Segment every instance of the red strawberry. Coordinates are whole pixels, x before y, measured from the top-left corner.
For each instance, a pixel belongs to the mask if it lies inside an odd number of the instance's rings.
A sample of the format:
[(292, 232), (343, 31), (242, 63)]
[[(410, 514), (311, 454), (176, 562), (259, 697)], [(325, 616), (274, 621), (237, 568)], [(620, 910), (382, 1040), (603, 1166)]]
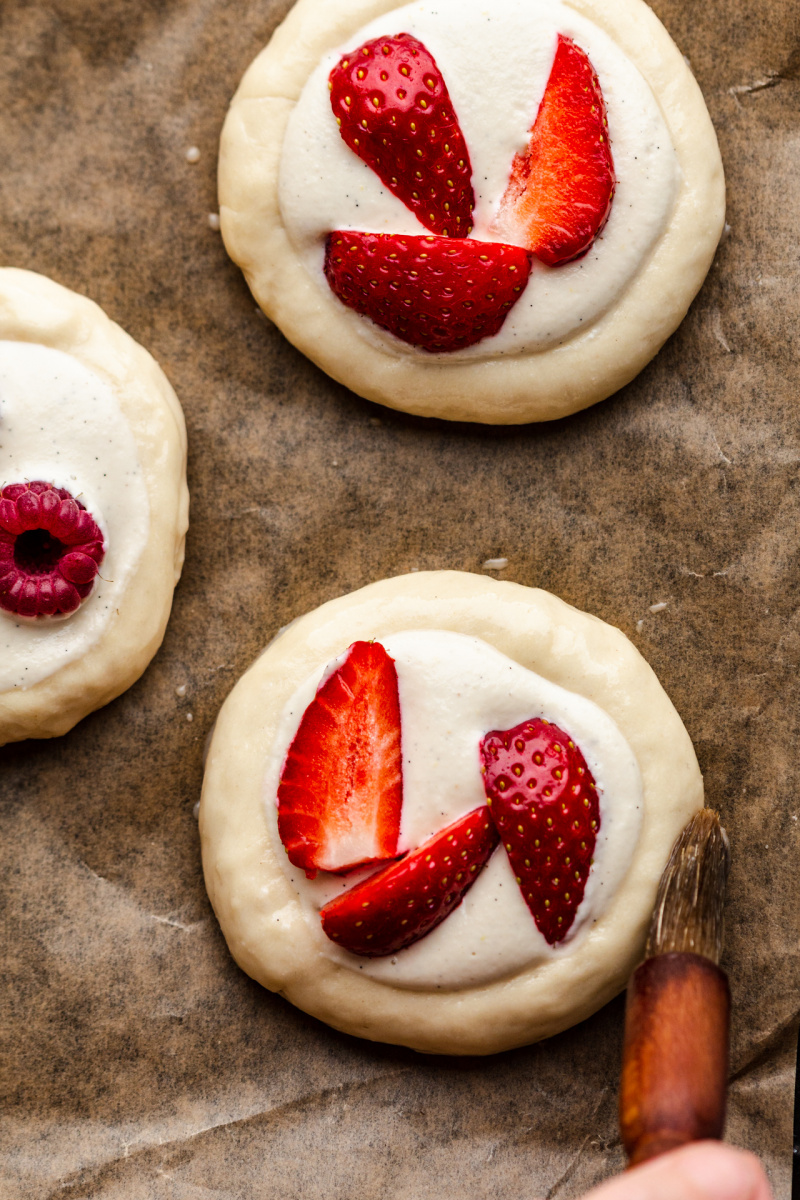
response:
[(393, 954), (421, 939), (440, 923), (459, 905), (497, 845), (498, 837), (487, 807), (482, 805), (439, 832), (415, 850), (328, 903), (321, 911), (322, 928), (332, 941), (353, 953), (367, 957), (379, 957)]
[(324, 269), (331, 288), (341, 301), (404, 341), (432, 353), (459, 350), (497, 333), (527, 284), (530, 271), (530, 256), (519, 247), (471, 240), (337, 231), (329, 235)]
[(422, 43), (408, 33), (370, 41), (343, 57), (330, 76), (331, 105), (345, 143), (378, 174), (383, 183), (415, 214), (423, 226), (440, 235), (466, 237), (471, 230), (474, 201), (469, 154), (445, 84), (434, 59)]
[(605, 105), (597, 76), (585, 52), (563, 35), (559, 35), (554, 63), (526, 151), (515, 158), (509, 184), (500, 206), (497, 228), (508, 239), (527, 247), (545, 263), (554, 267), (586, 254), (608, 217), (615, 188), (615, 171), (609, 143)]
[(43, 481), (5, 485), (0, 494), (0, 608), (27, 618), (39, 618), (66, 615), (76, 610), (92, 591), (97, 573), (105, 553), (103, 534), (91, 515), (69, 492)]
[(396, 857), (402, 800), (401, 726), (397, 677), (394, 661), (379, 643), (356, 642), (350, 647), (343, 662), (319, 685), (315, 698), (307, 708), (286, 757), (278, 789), (278, 829), (290, 861), (313, 877), (317, 870), (341, 872), (363, 864)]
[(538, 717), (509, 730), (489, 732), (481, 743), (485, 790), (495, 825), (503, 841), (524, 898), (540, 931), (552, 946), (564, 938), (571, 926), (583, 897), (592, 862), (600, 818), (596, 786), (580, 750), (563, 730)]

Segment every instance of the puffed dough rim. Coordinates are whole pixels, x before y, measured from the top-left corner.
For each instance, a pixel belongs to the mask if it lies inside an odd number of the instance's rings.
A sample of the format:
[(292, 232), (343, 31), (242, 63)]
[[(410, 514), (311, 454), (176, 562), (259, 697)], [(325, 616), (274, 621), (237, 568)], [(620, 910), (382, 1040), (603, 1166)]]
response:
[[(460, 572), (429, 572), (387, 579), (328, 603), (295, 622), (274, 641), (237, 684), (221, 710), (209, 750), (200, 810), (203, 867), (209, 896), (233, 957), (250, 976), (312, 1015), (349, 1034), (432, 1053), (486, 1055), (548, 1037), (591, 1015), (623, 988), (640, 957), (660, 875), (679, 831), (703, 803), (702, 778), (688, 733), (650, 667), (622, 632), (542, 591)], [(353, 972), (322, 955), (269, 835), (262, 792), (267, 753), (285, 703), (312, 671), (358, 639), (380, 639), (403, 629), (446, 629), (482, 638), (524, 666), (600, 705), (613, 717), (635, 753), (643, 775), (644, 809), (640, 839), (629, 871), (609, 909), (587, 935), (578, 953), (490, 984), (447, 993), (403, 990)]]
[(109, 383), (131, 428), (145, 480), (150, 508), (149, 539), (124, 595), (124, 601), (96, 643), (84, 654), (26, 690), (16, 689), (0, 694), (0, 745), (33, 737), (42, 738), (62, 735), (88, 714), (120, 695), (140, 677), (161, 644), (171, 608), (173, 591), (182, 569), (190, 499), (186, 482), (187, 439), (183, 412), (170, 383), (151, 355), (108, 317), (94, 302), (40, 275), (19, 269), (0, 268), (0, 339), (41, 344), (67, 353)]
[(643, 369), (681, 322), (709, 270), (724, 224), (725, 200), (724, 174), (716, 136), (699, 88), (678, 48), (644, 0), (568, 0), (574, 10), (595, 22), (626, 52), (652, 89), (668, 127), (682, 173), (681, 187), (667, 229), (619, 301), (581, 333), (548, 350), (510, 358), (467, 362), (420, 361), (403, 350), (393, 354), (371, 341), (360, 319), (313, 280), (290, 244), (281, 216), (278, 189), (281, 152), (287, 121), (312, 71), (326, 51), (350, 39), (367, 22), (400, 6), (397, 0), (300, 0), (248, 69), (231, 104), (222, 132), (219, 165), (219, 198), (222, 236), (229, 254), (241, 268), (257, 301), (292, 343), (332, 377), (364, 397), (387, 406), (423, 416), (497, 424), (511, 424), (558, 419), (601, 400), (623, 387)]

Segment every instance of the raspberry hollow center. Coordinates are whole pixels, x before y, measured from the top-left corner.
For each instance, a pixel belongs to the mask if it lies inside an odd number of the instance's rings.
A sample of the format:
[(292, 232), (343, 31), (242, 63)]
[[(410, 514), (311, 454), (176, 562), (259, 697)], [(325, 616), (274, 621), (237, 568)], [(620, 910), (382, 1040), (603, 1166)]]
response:
[(36, 529), (26, 531), (19, 535), (15, 543), (13, 559), (16, 567), (29, 575), (36, 576), (49, 575), (59, 562), (66, 552), (66, 545), (45, 529)]
[(86, 507), (67, 490), (42, 481), (6, 485), (0, 493), (0, 609), (27, 618), (43, 618), (68, 615), (78, 609), (91, 592), (106, 550), (101, 529)]

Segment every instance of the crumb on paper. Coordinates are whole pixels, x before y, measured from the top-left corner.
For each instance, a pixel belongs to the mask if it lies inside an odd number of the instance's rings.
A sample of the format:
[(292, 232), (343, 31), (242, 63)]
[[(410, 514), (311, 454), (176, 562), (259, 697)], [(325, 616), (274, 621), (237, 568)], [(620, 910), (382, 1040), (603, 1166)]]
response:
[(208, 226), (212, 231), (217, 232), (220, 230), (220, 217), (218, 213), (214, 212), (208, 214), (207, 219)]
[(778, 85), (781, 81), (781, 77), (779, 72), (773, 71), (760, 78), (752, 82), (744, 84), (732, 86), (728, 90), (731, 95), (737, 98), (741, 95), (749, 95)]
[(659, 602), (654, 604), (649, 607), (649, 612), (652, 614), (656, 614), (663, 611), (668, 608), (668, 602)]
[[(728, 342), (723, 329), (721, 315), (718, 309), (714, 309), (712, 317), (712, 328), (716, 340), (722, 347), (726, 353), (734, 353)], [(730, 463), (730, 460), (725, 457), (720, 450), (720, 453), (725, 462)]]
[(481, 568), (485, 570), (499, 571), (504, 570), (508, 565), (510, 561), (506, 558), (491, 558), (484, 561)]
[(185, 153), (185, 159), (187, 163), (194, 164), (198, 162), (201, 156), (200, 149), (196, 146), (190, 146)]

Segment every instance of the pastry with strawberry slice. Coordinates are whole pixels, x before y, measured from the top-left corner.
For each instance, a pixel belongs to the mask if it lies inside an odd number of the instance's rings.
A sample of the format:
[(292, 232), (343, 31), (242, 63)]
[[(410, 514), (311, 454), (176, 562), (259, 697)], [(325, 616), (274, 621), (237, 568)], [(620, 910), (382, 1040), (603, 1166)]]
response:
[(568, 935), (584, 896), (600, 825), (600, 810), (596, 785), (581, 751), (569, 735), (545, 719), (535, 718), (508, 730), (488, 733), (481, 744), (485, 791), (495, 825), (502, 840), (524, 899), (537, 925), (550, 945), (559, 943)]
[[(391, 6), (375, 0), (301, 0), (250, 68), (232, 102), (221, 137), (219, 183), (221, 232), (230, 255), (240, 264), (259, 304), (291, 342), (336, 380), (370, 400), (422, 416), (505, 425), (560, 418), (605, 398), (631, 382), (679, 325), (710, 267), (724, 223), (724, 178), (716, 137), (696, 82), (682, 55), (642, 0), (586, 0), (578, 11), (558, 0), (495, 0), (488, 6), (453, 0)], [(447, 302), (458, 297), (460, 272), (442, 267), (424, 281), (409, 247), (425, 234), (460, 242), (515, 248), (532, 256), (525, 288), (500, 300), (492, 287), (464, 296), (461, 311)], [(408, 270), (366, 274), (381, 257), (379, 238), (400, 239), (409, 250)], [(343, 237), (362, 242), (356, 272), (332, 261), (330, 241)]]
[(323, 930), (334, 943), (354, 954), (370, 958), (394, 954), (419, 941), (444, 921), (463, 900), (498, 843), (498, 835), (490, 816), (488, 807), (484, 805), (467, 814), (434, 835), (399, 861), (386, 867), (325, 905), (320, 914)]
[(420, 41), (406, 32), (396, 36), (372, 39), (344, 56), (330, 74), (330, 102), (343, 140), (428, 229), (439, 236), (467, 237), (472, 230), (474, 195), (471, 183), (472, 169), (469, 152), (442, 75), (432, 55)]
[(588, 1016), (622, 989), (639, 957), (659, 878), (677, 833), (703, 802), (701, 775), (687, 733), (647, 664), (622, 633), (540, 591), (459, 572), (422, 572), (380, 582), (329, 603), (291, 623), (241, 679), (219, 713), (208, 755), (199, 817), (206, 886), (230, 949), (242, 969), (307, 1012), (346, 1032), (438, 1053), (488, 1053), (544, 1037)]

